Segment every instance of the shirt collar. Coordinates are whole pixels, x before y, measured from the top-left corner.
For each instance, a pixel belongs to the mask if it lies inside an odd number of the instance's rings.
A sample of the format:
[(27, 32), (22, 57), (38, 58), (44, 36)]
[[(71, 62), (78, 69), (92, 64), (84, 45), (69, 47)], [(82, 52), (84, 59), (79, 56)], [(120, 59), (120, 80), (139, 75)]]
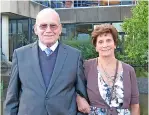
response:
[[(45, 45), (39, 40), (38, 44), (42, 51), (45, 51), (46, 48), (49, 48)], [(54, 52), (58, 45), (58, 41), (56, 41), (56, 43), (51, 46), (50, 49)]]

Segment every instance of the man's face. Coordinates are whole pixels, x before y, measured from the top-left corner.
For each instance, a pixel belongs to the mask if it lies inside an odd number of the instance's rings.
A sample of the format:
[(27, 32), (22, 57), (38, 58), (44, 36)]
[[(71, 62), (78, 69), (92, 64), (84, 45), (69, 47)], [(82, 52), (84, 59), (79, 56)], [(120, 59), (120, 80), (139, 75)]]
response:
[(72, 1), (65, 1), (65, 8), (71, 8), (72, 6)]
[(34, 30), (36, 35), (38, 35), (40, 41), (44, 44), (49, 47), (53, 45), (59, 38), (59, 36), (61, 33), (62, 28), (60, 23), (59, 18), (55, 13), (51, 13), (47, 12), (47, 13), (40, 14), (36, 20), (36, 22)]

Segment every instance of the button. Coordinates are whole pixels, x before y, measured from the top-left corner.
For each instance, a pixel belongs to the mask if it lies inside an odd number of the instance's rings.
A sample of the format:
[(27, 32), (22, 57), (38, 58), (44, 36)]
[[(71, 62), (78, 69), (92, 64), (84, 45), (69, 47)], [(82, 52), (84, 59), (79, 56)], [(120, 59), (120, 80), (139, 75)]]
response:
[(47, 97), (44, 99), (48, 100), (50, 98)]

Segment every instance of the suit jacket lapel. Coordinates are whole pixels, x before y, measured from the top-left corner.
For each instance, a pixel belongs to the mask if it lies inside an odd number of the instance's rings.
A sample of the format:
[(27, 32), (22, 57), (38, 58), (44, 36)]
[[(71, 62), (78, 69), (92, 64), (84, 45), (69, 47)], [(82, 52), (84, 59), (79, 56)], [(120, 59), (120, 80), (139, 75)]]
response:
[(57, 56), (56, 60), (55, 65), (51, 79), (46, 93), (47, 94), (54, 84), (56, 80), (57, 78), (58, 80), (59, 74), (65, 62), (67, 56), (67, 52), (65, 46), (63, 44), (59, 43), (59, 47)]
[(38, 42), (35, 42), (32, 46), (32, 53), (31, 62), (32, 64), (33, 62), (32, 67), (37, 77), (38, 78), (41, 85), (46, 92), (46, 87), (44, 83), (43, 77), (41, 71), (39, 61), (38, 48)]

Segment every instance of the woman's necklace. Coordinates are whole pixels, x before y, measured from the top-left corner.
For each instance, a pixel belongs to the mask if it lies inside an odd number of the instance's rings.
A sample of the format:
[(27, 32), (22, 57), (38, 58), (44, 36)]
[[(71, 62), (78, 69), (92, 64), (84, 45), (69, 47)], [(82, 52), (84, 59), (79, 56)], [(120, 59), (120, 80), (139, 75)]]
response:
[[(113, 85), (114, 81), (115, 76), (110, 76), (106, 70), (103, 66), (101, 62), (100, 64), (102, 69), (104, 73), (105, 78), (106, 77), (108, 84), (111, 84), (112, 83)], [(116, 64), (115, 63), (115, 65), (116, 65)], [(116, 70), (116, 67), (115, 68)]]

